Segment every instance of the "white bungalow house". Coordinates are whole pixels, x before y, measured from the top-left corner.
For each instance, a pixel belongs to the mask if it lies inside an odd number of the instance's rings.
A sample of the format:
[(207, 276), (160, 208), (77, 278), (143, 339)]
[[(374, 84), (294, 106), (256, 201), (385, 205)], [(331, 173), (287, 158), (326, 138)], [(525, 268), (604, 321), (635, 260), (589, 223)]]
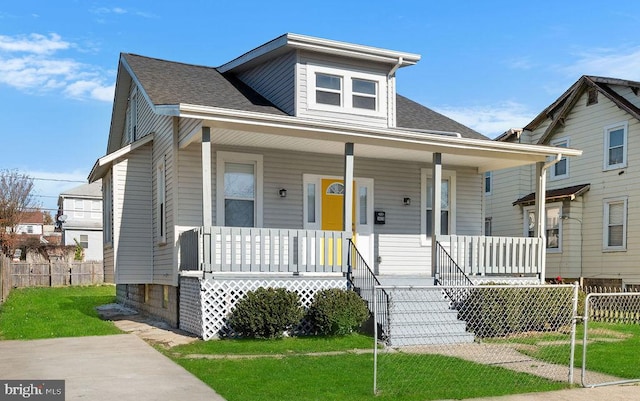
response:
[[(560, 276), (567, 280), (579, 280), (586, 286), (598, 285), (610, 287), (632, 288), (640, 286), (640, 242), (639, 231), (640, 215), (634, 212), (634, 198), (639, 196), (637, 183), (640, 176), (640, 164), (635, 150), (640, 136), (640, 82), (596, 76), (582, 76), (558, 98), (521, 130), (510, 130), (496, 140), (504, 142), (546, 145), (561, 147), (576, 147), (584, 150), (584, 156), (573, 160), (565, 158), (548, 170), (548, 188), (546, 196), (546, 231), (547, 235), (546, 263), (547, 277)], [(486, 216), (491, 222), (492, 233), (498, 235), (533, 235), (529, 222), (536, 206), (531, 183), (535, 178), (533, 170), (525, 165), (517, 168), (494, 172), (487, 178), (492, 181), (486, 194)]]
[(456, 271), (456, 281), (493, 274), (544, 277), (544, 261), (541, 257), (544, 231), (535, 238), (483, 238), (484, 211), (482, 204), (483, 172), (524, 165), (537, 165), (540, 193), (544, 193), (547, 161), (581, 153), (567, 148), (497, 142), (396, 93), (396, 71), (419, 62), (419, 55), (287, 33), (216, 68), (192, 65), (129, 54), (120, 57), (107, 154), (96, 162), (89, 177), (91, 182), (102, 178), (104, 199), (104, 264), (114, 269), (118, 298), (209, 339), (223, 330), (225, 313), (242, 292), (263, 285), (280, 285), (299, 290), (305, 299), (321, 288), (354, 286), (362, 291), (364, 275), (428, 277), (432, 283), (451, 283)]

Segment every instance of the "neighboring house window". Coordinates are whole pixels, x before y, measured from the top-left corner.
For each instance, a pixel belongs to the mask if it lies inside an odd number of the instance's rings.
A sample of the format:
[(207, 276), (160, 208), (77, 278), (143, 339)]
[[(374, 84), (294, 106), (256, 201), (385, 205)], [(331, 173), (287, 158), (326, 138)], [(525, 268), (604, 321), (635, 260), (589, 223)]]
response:
[(317, 73), (316, 76), (316, 103), (338, 106), (342, 106), (342, 77), (333, 75)]
[(156, 219), (158, 242), (161, 243), (166, 243), (166, 172), (164, 159), (158, 163), (156, 174), (157, 205), (157, 221)]
[(87, 249), (89, 247), (88, 240), (88, 235), (84, 234), (81, 234), (80, 236), (79, 243), (83, 249)]
[(91, 200), (91, 218), (95, 219), (99, 219), (101, 216), (101, 203), (102, 202), (93, 200), (92, 202)]
[(379, 116), (386, 115), (386, 96), (382, 96), (386, 87), (386, 76), (345, 69), (332, 68), (308, 64), (308, 91), (309, 95), (308, 103), (310, 108), (328, 111), (337, 111)]
[(262, 155), (225, 152), (217, 152), (217, 224), (226, 226), (243, 227), (262, 227)]
[[(447, 235), (455, 232), (455, 171), (442, 170), (441, 197), (441, 221), (440, 234)], [(432, 169), (421, 169), (422, 180), (421, 189), (422, 194), (421, 199), (422, 210), (421, 227), (421, 231), (428, 237), (432, 237), (433, 207), (432, 200), (433, 196)]]
[[(560, 205), (549, 205), (546, 209), (546, 216), (545, 223), (546, 247), (549, 252), (562, 252), (562, 222), (561, 218), (562, 214), (562, 210)], [(527, 208), (525, 211), (525, 234), (529, 237), (535, 237), (535, 224), (536, 218), (535, 214), (536, 210), (535, 208)]]
[(491, 236), (492, 234), (492, 219), (491, 217), (487, 217), (485, 218), (484, 227), (484, 235), (487, 236)]
[(27, 225), (26, 230), (28, 234), (33, 234), (34, 230), (33, 226), (31, 225)]
[(626, 242), (627, 206), (627, 197), (621, 197), (623, 198), (604, 199), (603, 224), (603, 244), (605, 250), (626, 250)]
[(75, 199), (74, 202), (74, 217), (80, 218), (84, 218), (84, 201), (80, 199)]
[[(562, 159), (552, 166), (550, 175), (551, 179), (560, 179), (569, 177), (569, 163), (567, 158), (563, 157)], [(569, 147), (569, 138), (559, 138), (550, 142), (551, 146), (565, 148)]]
[(102, 215), (103, 219), (103, 239), (105, 244), (109, 244), (112, 243), (112, 202), (113, 196), (112, 189), (111, 172), (109, 172), (103, 179), (102, 183), (103, 187), (103, 211)]
[(604, 147), (605, 151), (604, 158), (604, 170), (616, 169), (626, 167), (627, 157), (627, 132), (628, 122), (623, 122), (617, 124), (611, 125), (604, 128)]
[(486, 195), (490, 195), (492, 191), (492, 172), (488, 171), (484, 173), (484, 192)]

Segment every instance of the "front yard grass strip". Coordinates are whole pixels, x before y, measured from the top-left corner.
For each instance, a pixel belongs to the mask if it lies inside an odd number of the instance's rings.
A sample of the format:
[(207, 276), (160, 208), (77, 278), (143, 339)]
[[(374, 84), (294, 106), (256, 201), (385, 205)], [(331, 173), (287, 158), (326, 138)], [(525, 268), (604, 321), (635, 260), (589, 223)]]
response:
[[(587, 370), (599, 372), (622, 378), (631, 379), (640, 378), (640, 365), (637, 360), (640, 352), (640, 325), (634, 324), (614, 324), (590, 322), (588, 327), (589, 335), (587, 349)], [(566, 344), (546, 345), (538, 343), (538, 348), (525, 352), (532, 357), (552, 363), (569, 365), (570, 346), (568, 342)], [(579, 325), (577, 330), (576, 339), (575, 361), (574, 366), (578, 369), (582, 368), (583, 338), (583, 325)], [(579, 376), (580, 370), (573, 372)]]
[(173, 347), (170, 352), (177, 357), (189, 355), (226, 355), (230, 354), (237, 355), (289, 355), (322, 352), (347, 351), (358, 349), (372, 350), (373, 338), (359, 334), (352, 334), (347, 336), (329, 337), (294, 337), (271, 340), (249, 339), (239, 339), (199, 341), (190, 344)]
[[(423, 366), (447, 366), (447, 369), (431, 369), (427, 372), (416, 372), (415, 367), (415, 355), (392, 355), (395, 377), (380, 380), (390, 380), (380, 382), (381, 394), (373, 396), (373, 354), (345, 354), (336, 356), (311, 356), (297, 355), (280, 358), (228, 359), (190, 359), (173, 357), (175, 361), (209, 385), (229, 401), (264, 401), (269, 400), (294, 401), (317, 400), (328, 401), (337, 400), (405, 400), (409, 401), (470, 398), (496, 396), (508, 394), (557, 390), (569, 387), (566, 383), (553, 382), (497, 367), (477, 364), (450, 357), (434, 355), (424, 355), (425, 360)], [(397, 370), (404, 365), (404, 371)]]
[(0, 339), (6, 340), (23, 339), (35, 339), (116, 334), (123, 333), (111, 322), (100, 320), (94, 307), (115, 302), (115, 286), (100, 286), (45, 288), (32, 288), (14, 289), (4, 304), (0, 305)]

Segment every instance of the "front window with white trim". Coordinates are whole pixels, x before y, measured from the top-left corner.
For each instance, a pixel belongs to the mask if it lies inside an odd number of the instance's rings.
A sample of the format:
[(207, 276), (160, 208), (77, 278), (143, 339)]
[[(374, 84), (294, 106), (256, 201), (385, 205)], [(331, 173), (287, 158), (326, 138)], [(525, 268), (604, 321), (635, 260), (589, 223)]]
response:
[(262, 227), (262, 155), (258, 155), (228, 152), (217, 152), (217, 224), (234, 227)]
[(626, 250), (627, 212), (627, 197), (622, 197), (618, 198), (604, 199), (603, 222), (603, 245), (605, 250), (613, 251)]
[[(441, 221), (440, 234), (445, 235), (455, 233), (456, 192), (455, 177), (456, 179), (455, 171), (442, 170), (441, 195)], [(421, 172), (421, 228), (421, 233), (427, 237), (432, 237), (433, 207), (432, 201), (433, 199), (433, 190), (432, 169), (422, 169)]]
[[(545, 229), (546, 241), (546, 248), (548, 252), (562, 252), (562, 209), (561, 205), (548, 205), (546, 209)], [(533, 206), (525, 209), (525, 235), (529, 237), (535, 237), (535, 232), (536, 210)]]
[[(550, 172), (550, 178), (553, 180), (567, 178), (569, 177), (569, 162), (566, 157), (562, 157), (561, 160), (556, 163), (551, 167)], [(569, 148), (569, 140), (568, 136), (563, 138), (559, 138), (550, 142), (551, 146), (565, 148)]]
[(604, 170), (616, 169), (626, 167), (627, 161), (627, 132), (628, 124), (625, 120), (625, 122), (614, 124), (604, 128)]
[(335, 75), (316, 73), (316, 103), (338, 106), (342, 106), (342, 77)]

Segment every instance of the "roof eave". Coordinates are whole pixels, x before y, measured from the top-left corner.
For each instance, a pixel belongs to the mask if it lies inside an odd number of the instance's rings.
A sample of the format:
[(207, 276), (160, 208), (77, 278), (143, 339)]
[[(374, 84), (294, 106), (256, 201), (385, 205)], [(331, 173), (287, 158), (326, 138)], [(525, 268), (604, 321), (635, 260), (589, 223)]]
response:
[(276, 53), (284, 48), (295, 49), (301, 49), (334, 55), (343, 56), (372, 61), (390, 64), (399, 64), (400, 67), (415, 65), (422, 57), (417, 54), (397, 51), (337, 41), (291, 33), (287, 33), (250, 51), (219, 67), (218, 70), (222, 73), (232, 70), (259, 58), (264, 57), (271, 53)]

